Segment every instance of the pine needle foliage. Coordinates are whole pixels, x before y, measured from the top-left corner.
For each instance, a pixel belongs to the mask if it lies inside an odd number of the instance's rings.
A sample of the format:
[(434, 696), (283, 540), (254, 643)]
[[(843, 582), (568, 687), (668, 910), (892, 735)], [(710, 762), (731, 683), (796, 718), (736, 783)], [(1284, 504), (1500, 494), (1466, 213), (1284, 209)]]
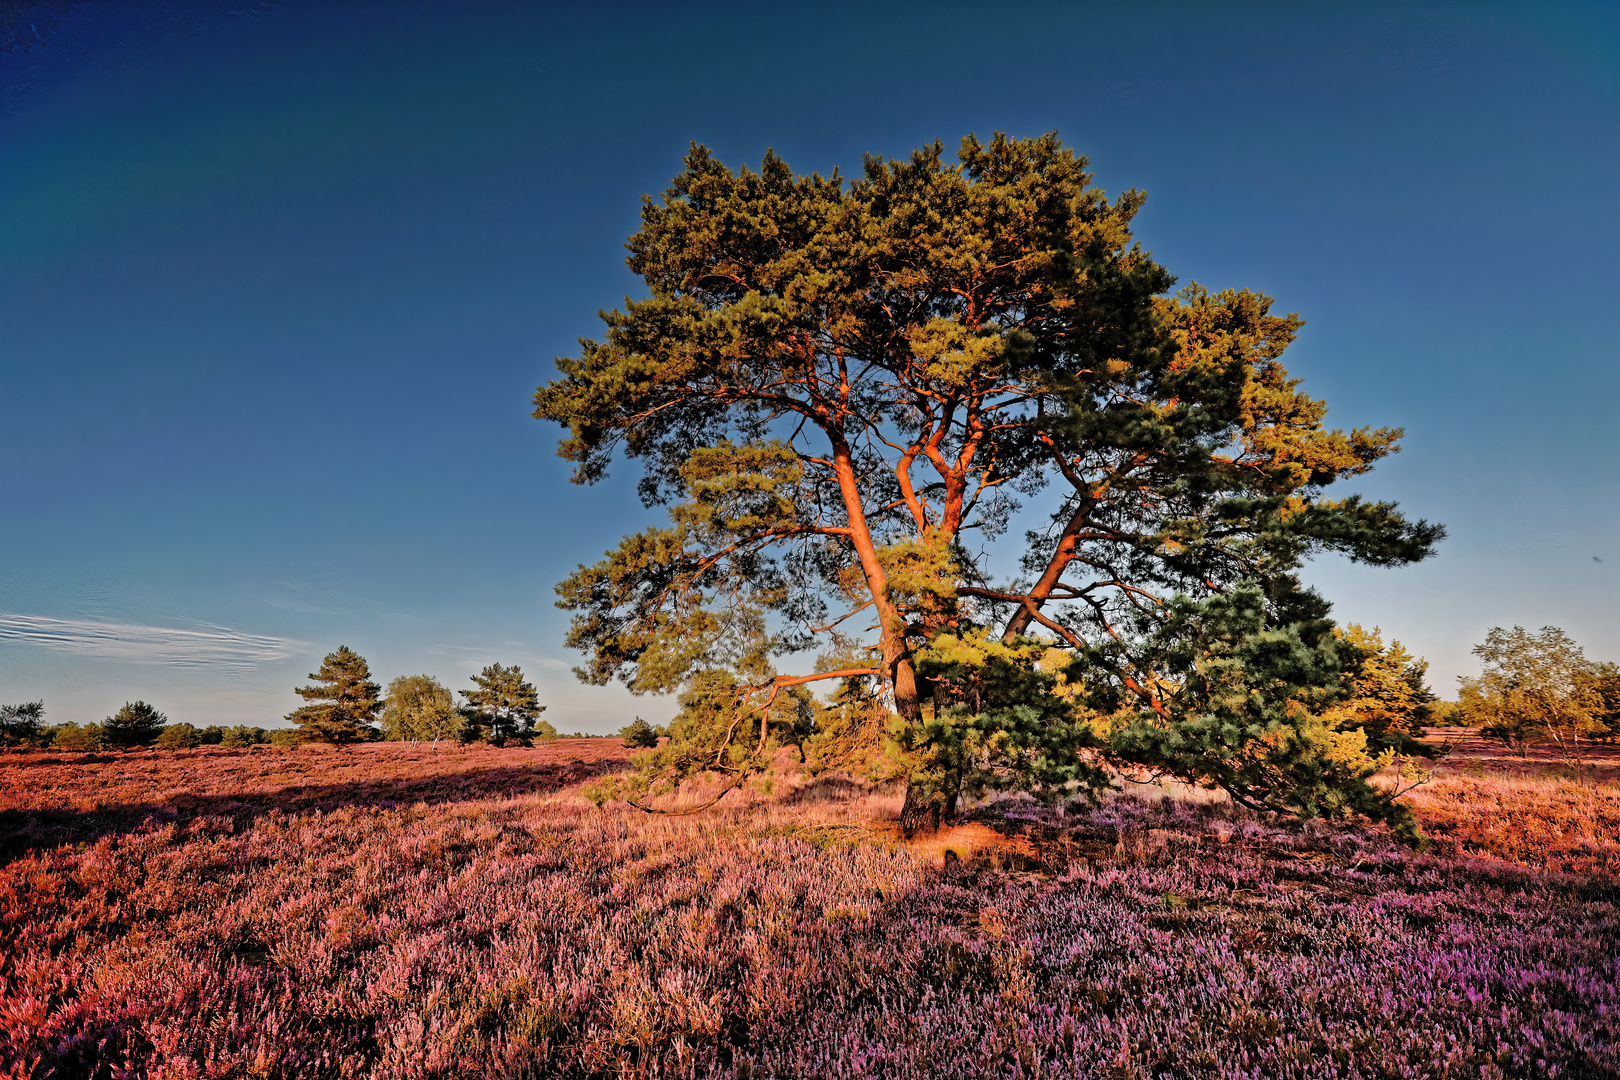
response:
[(28, 746), (37, 744), (43, 737), (43, 720), (45, 713), (43, 700), (10, 705), (0, 705), (0, 746)]
[[(908, 779), (907, 827), (950, 813), (964, 790), (993, 781), (1053, 796), (1089, 789), (1125, 744), (1091, 738), (1092, 716), (1127, 712), (1172, 735), (1135, 738), (1129, 761), (1167, 754), (1162, 763), (1263, 802), (1265, 785), (1302, 783), (1308, 766), (1207, 767), (1184, 754), (1215, 754), (1220, 761), (1277, 761), (1277, 724), (1304, 724), (1302, 709), (1328, 707), (1339, 686), (1341, 651), (1295, 574), (1307, 557), (1324, 551), (1387, 567), (1427, 557), (1444, 530), (1403, 517), (1393, 504), (1324, 496), (1329, 484), (1364, 473), (1398, 446), (1398, 429), (1326, 429), (1324, 404), (1303, 393), (1280, 359), (1303, 323), (1253, 292), (1182, 288), (1131, 236), (1140, 192), (1107, 197), (1055, 134), (1024, 140), (997, 134), (986, 143), (969, 135), (950, 164), (938, 142), (896, 162), (868, 156), (858, 177), (798, 175), (776, 155), (734, 172), (696, 144), (661, 199), (646, 198), (627, 262), (648, 292), (603, 315), (605, 335), (557, 361), (560, 377), (536, 390), (534, 415), (568, 429), (559, 449), (580, 484), (600, 481), (618, 452), (640, 462), (643, 501), (668, 508), (668, 524), (639, 532), (557, 585), (585, 682), (730, 697), (686, 758), (676, 731), (653, 763), (667, 777), (679, 760), (739, 771), (761, 766), (778, 698), (816, 683), (867, 682), (892, 715)], [(1214, 720), (1195, 710), (1201, 693), (1249, 679), (1267, 700), (1264, 719)], [(1009, 542), (1006, 529), (1022, 501), (1044, 490), (1053, 508), (1050, 526)], [(1304, 667), (1274, 672), (1259, 662), (1295, 639)], [(819, 650), (812, 675), (780, 674), (777, 658)], [(1023, 567), (1013, 578), (992, 580), (988, 556), (994, 549)], [(1305, 809), (1337, 805), (1308, 785), (1293, 802)], [(848, 709), (835, 718), (849, 737), (873, 725)], [(1377, 808), (1363, 783), (1343, 805)], [(1054, 667), (1038, 659), (1056, 647), (1074, 660)], [(1200, 665), (1216, 664), (1223, 679), (1201, 682)], [(1238, 679), (1237, 656), (1261, 666)], [(1196, 639), (1216, 652), (1187, 654)]]
[(301, 739), (343, 745), (377, 738), (377, 730), (374, 725), (381, 705), (381, 687), (372, 680), (368, 665), (363, 657), (344, 645), (325, 657), (319, 671), (307, 677), (317, 681), (314, 685), (296, 688), (296, 692), (310, 703), (288, 714), (286, 719), (297, 725)]
[(546, 707), (539, 704), (537, 687), (525, 679), (520, 666), (507, 667), (497, 663), (486, 666), (479, 674), (470, 677), (475, 689), (458, 691), (466, 703), (462, 713), (470, 726), (468, 734), (475, 737), (483, 735), (499, 746), (511, 738), (526, 743), (536, 739), (544, 740), (558, 737), (555, 729), (550, 723), (537, 720)]
[(126, 748), (151, 745), (156, 742), (167, 721), (166, 716), (151, 705), (143, 701), (127, 702), (113, 715), (105, 719), (100, 727), (103, 741), (106, 745)]
[(624, 747), (635, 749), (646, 749), (658, 746), (658, 731), (644, 719), (638, 716), (618, 733)]

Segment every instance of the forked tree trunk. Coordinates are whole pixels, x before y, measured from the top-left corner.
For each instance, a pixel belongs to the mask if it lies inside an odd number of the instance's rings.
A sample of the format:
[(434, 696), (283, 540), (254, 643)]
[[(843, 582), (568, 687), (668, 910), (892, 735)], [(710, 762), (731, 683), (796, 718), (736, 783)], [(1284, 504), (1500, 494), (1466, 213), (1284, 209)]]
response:
[[(878, 614), (884, 665), (890, 681), (896, 711), (908, 725), (920, 725), (923, 719), (915, 664), (906, 637), (905, 619), (888, 594), (886, 574), (880, 562), (866, 520), (849, 447), (835, 438), (833, 463), (850, 524), (850, 537)], [(908, 837), (925, 827), (930, 831), (938, 829), (941, 806), (908, 779), (907, 795), (901, 814), (902, 831)]]

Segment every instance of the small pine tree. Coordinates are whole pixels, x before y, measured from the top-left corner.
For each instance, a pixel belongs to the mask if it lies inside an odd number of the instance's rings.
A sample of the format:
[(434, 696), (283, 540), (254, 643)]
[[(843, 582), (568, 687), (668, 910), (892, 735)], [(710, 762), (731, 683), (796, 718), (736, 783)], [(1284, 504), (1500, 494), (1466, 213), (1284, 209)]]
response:
[(382, 720), (384, 737), (391, 740), (413, 742), (432, 740), (436, 744), (441, 739), (459, 739), (467, 722), (456, 710), (449, 690), (430, 675), (399, 676), (389, 684)]
[(658, 734), (655, 728), (638, 715), (631, 724), (625, 726), (620, 733), (623, 745), (628, 748), (649, 748), (658, 746)]
[(537, 720), (546, 707), (539, 704), (536, 687), (525, 679), (519, 666), (505, 667), (498, 663), (487, 666), (480, 674), (470, 677), (476, 688), (471, 691), (459, 691), (468, 706), (462, 712), (468, 721), (481, 729), (487, 729), (489, 741), (500, 744), (510, 737), (527, 742), (535, 739), (547, 740), (558, 737), (555, 729), (550, 723)]
[(377, 734), (374, 725), (381, 702), (381, 687), (371, 680), (369, 667), (365, 659), (345, 646), (326, 656), (319, 671), (307, 677), (318, 681), (316, 685), (296, 688), (296, 692), (307, 701), (315, 702), (291, 712), (286, 718), (298, 726), (301, 739), (342, 745), (374, 738)]
[(151, 745), (158, 739), (167, 720), (166, 716), (145, 701), (126, 702), (119, 711), (102, 723), (103, 739), (107, 745), (127, 748)]

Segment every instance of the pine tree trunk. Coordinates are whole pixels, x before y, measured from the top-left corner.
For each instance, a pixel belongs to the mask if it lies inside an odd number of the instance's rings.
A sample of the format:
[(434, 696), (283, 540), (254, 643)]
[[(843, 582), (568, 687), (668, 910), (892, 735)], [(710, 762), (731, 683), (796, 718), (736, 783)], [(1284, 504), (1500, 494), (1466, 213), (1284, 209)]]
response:
[(908, 839), (920, 831), (934, 832), (938, 829), (940, 822), (940, 804), (929, 795), (922, 794), (923, 788), (912, 779), (908, 779), (905, 800), (902, 807), (900, 821), (903, 835)]
[[(851, 529), (849, 537), (859, 561), (878, 615), (883, 657), (893, 695), (895, 710), (907, 725), (915, 727), (922, 724), (922, 710), (916, 668), (907, 639), (905, 618), (889, 595), (886, 577), (867, 523), (849, 447), (841, 438), (834, 436), (834, 471), (839, 483)], [(931, 794), (925, 795), (916, 783), (908, 779), (907, 795), (901, 813), (902, 832), (907, 837), (924, 828), (934, 832), (939, 826), (941, 805)]]

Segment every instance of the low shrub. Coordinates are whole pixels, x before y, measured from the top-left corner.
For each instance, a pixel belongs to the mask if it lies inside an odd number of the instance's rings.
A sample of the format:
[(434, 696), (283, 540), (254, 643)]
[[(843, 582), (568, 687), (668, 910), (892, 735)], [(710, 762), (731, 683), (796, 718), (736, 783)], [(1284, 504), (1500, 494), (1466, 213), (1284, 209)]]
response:
[(655, 728), (641, 717), (637, 716), (633, 722), (620, 730), (621, 743), (628, 748), (649, 748), (658, 746), (658, 734)]
[(188, 723), (167, 724), (156, 738), (155, 745), (161, 749), (177, 750), (194, 748), (203, 744), (203, 731)]
[(102, 729), (98, 724), (79, 724), (70, 722), (57, 725), (51, 730), (50, 744), (54, 749), (72, 752), (82, 752), (100, 750), (104, 744)]
[(261, 728), (247, 725), (237, 725), (228, 729), (224, 729), (219, 744), (226, 748), (241, 749), (271, 741), (271, 733)]

